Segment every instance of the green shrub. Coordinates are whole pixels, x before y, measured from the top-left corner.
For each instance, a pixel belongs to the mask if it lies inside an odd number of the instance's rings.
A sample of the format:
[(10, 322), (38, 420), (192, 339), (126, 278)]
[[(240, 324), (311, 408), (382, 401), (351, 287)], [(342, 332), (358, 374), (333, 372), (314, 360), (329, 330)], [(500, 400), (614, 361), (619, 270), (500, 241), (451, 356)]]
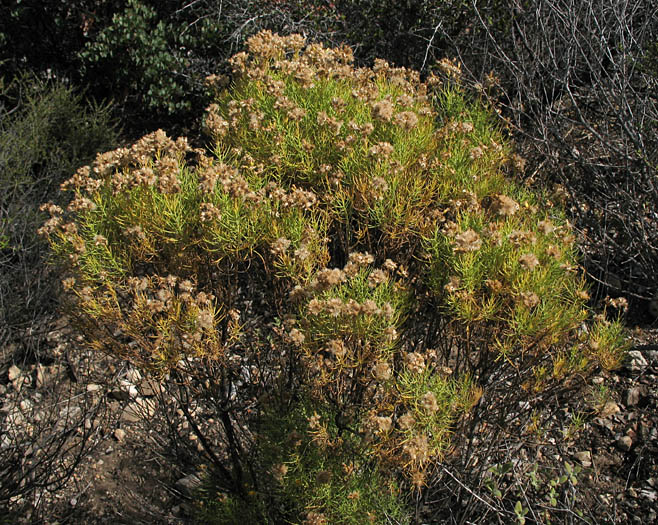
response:
[(117, 136), (108, 105), (87, 106), (72, 88), (62, 83), (46, 83), (28, 75), (8, 82), (2, 94), (6, 105), (1, 108), (0, 134), (0, 316), (9, 331), (0, 335), (9, 338), (15, 330), (27, 328), (44, 309), (48, 310), (53, 298), (52, 288), (43, 280), (46, 244), (35, 234), (35, 229), (45, 218), (38, 208), (43, 201), (57, 197), (59, 184), (81, 165), (90, 161), (98, 151), (116, 145)]
[(185, 68), (184, 49), (186, 45), (198, 44), (191, 34), (186, 34), (184, 26), (178, 27), (166, 20), (160, 18), (156, 9), (136, 0), (129, 0), (124, 10), (114, 14), (110, 23), (99, 31), (85, 46), (79, 53), (85, 76), (100, 76), (104, 78), (114, 95), (119, 91), (127, 95), (142, 94), (140, 102), (145, 104), (147, 110), (174, 114), (190, 109), (190, 100), (185, 98)]
[(413, 494), (437, 486), (437, 462), (449, 462), (467, 477), (469, 461), (486, 468), (496, 456), (481, 452), (505, 435), (522, 433), (530, 415), (595, 368), (617, 366), (624, 352), (619, 325), (600, 317), (592, 324), (586, 307), (587, 293), (577, 270), (571, 229), (558, 208), (505, 178), (515, 159), (486, 109), (433, 77), (423, 84), (415, 72), (376, 61), (373, 69), (354, 69), (351, 49), (307, 45), (298, 34), (283, 38), (264, 31), (248, 40), (248, 51), (232, 57), (233, 83), (214, 76), (207, 81), (218, 92), (204, 122), (211, 139), (209, 152), (191, 149), (185, 139), (171, 140), (162, 130), (144, 137), (134, 145), (100, 155), (92, 166), (80, 169), (65, 185), (74, 195), (66, 211), (49, 204), (52, 216), (41, 229), (65, 265), (71, 308), (89, 345), (127, 360), (161, 380), (195, 433), (204, 461), (211, 463), (212, 485), (226, 503), (218, 510), (215, 495), (207, 496), (219, 522), (256, 514), (262, 522), (356, 523), (410, 520)]

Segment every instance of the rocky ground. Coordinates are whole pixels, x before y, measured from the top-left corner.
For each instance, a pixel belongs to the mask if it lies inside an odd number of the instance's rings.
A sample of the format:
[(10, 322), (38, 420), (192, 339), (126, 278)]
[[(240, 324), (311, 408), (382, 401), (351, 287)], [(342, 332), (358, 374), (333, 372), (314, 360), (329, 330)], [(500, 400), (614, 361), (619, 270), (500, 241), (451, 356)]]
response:
[(656, 523), (658, 519), (658, 375), (658, 329), (636, 330), (633, 339), (634, 346), (624, 367), (606, 378), (600, 376), (592, 378), (593, 384), (609, 384), (608, 400), (604, 403), (599, 412), (583, 429), (573, 448), (587, 475), (586, 487), (598, 501), (603, 523)]
[[(28, 497), (14, 497), (10, 505), (17, 513), (8, 519), (13, 523), (163, 524), (192, 523), (189, 495), (198, 482), (193, 464), (187, 464), (169, 451), (158, 418), (157, 386), (145, 379), (135, 370), (119, 366), (110, 359), (83, 351), (66, 319), (61, 318), (48, 324), (42, 346), (40, 364), (16, 360), (16, 347), (3, 348), (0, 366), (0, 415), (4, 431), (0, 436), (0, 458), (9, 457), (7, 452), (14, 449), (21, 452), (8, 462), (0, 463), (0, 481), (23, 477), (37, 486), (46, 480), (39, 469), (46, 464), (38, 450), (42, 446), (63, 444), (68, 451), (64, 462), (54, 462), (44, 474), (74, 466), (75, 474), (62, 486), (41, 487)], [(658, 515), (658, 328), (648, 327), (633, 332), (633, 347), (623, 368), (607, 376), (599, 375), (590, 379), (588, 410), (571, 417), (568, 427), (569, 437), (559, 459), (581, 465), (579, 489), (588, 493), (584, 499), (599, 523), (655, 523)]]

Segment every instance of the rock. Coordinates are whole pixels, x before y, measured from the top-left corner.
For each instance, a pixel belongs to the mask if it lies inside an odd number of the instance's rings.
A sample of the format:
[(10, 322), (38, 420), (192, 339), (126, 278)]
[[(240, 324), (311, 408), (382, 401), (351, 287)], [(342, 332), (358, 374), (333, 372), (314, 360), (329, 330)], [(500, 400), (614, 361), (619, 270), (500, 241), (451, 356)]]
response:
[(619, 406), (613, 401), (608, 401), (600, 411), (599, 417), (605, 419), (620, 412)]
[(603, 384), (604, 380), (604, 378), (600, 376), (595, 376), (597, 377), (592, 378), (592, 384), (596, 385), (600, 385)]
[(119, 428), (114, 431), (114, 435), (115, 439), (119, 442), (121, 442), (125, 439), (126, 433), (124, 430)]
[(195, 474), (191, 474), (178, 480), (175, 484), (175, 488), (184, 496), (191, 497), (196, 489), (200, 487), (201, 481), (199, 477)]
[(120, 401), (127, 401), (131, 398), (128, 392), (124, 390), (113, 390), (107, 395), (111, 398)]
[(8, 373), (8, 377), (9, 381), (13, 383), (21, 377), (22, 373), (21, 369), (15, 365), (13, 365), (9, 368)]
[(633, 350), (628, 352), (628, 361), (626, 365), (627, 369), (634, 371), (641, 371), (649, 365), (641, 352), (637, 350)]
[(591, 456), (591, 452), (587, 451), (579, 451), (574, 454), (574, 457), (581, 463), (583, 467), (589, 467), (592, 465)]
[(640, 387), (635, 387), (628, 389), (625, 393), (625, 405), (628, 407), (632, 407), (636, 406), (639, 402), (641, 395), (641, 391)]
[(141, 382), (139, 386), (139, 389), (142, 395), (148, 397), (157, 395), (160, 391), (160, 387), (158, 383), (150, 379), (148, 379)]
[(614, 423), (610, 420), (612, 419), (602, 418), (597, 418), (595, 421), (597, 425), (598, 425), (605, 428), (614, 433)]
[(156, 404), (154, 400), (137, 397), (133, 402), (129, 403), (121, 415), (121, 419), (128, 422), (136, 422), (143, 419), (147, 419), (153, 416), (156, 408)]
[(121, 380), (120, 384), (123, 391), (127, 392), (129, 398), (136, 398), (139, 394), (139, 393), (136, 386), (131, 382), (126, 380)]
[(81, 413), (81, 407), (74, 405), (72, 406), (67, 406), (63, 408), (60, 412), (60, 417), (65, 420), (72, 420)]
[(623, 450), (624, 451), (629, 451), (631, 448), (633, 443), (631, 437), (627, 435), (618, 438), (616, 442), (616, 443), (619, 449)]
[(95, 392), (100, 390), (101, 389), (101, 385), (90, 383), (91, 384), (87, 384), (86, 389), (87, 392)]

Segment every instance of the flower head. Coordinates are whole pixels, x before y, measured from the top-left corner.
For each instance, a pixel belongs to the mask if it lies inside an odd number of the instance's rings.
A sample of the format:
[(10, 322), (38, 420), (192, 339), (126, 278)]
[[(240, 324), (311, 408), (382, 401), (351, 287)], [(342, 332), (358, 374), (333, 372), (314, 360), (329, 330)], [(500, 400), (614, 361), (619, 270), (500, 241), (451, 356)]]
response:
[(459, 253), (463, 253), (467, 252), (476, 251), (481, 248), (482, 242), (480, 237), (474, 230), (470, 229), (455, 236), (455, 252)]

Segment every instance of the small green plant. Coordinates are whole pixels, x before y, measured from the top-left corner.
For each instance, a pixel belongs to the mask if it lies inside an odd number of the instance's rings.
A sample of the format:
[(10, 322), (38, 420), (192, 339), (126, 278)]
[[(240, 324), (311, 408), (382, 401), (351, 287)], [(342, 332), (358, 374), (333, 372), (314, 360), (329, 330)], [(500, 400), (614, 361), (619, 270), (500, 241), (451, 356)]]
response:
[(597, 413), (604, 408), (607, 403), (612, 400), (610, 388), (603, 382), (598, 384), (592, 385), (589, 389), (589, 393), (587, 400), (593, 411)]
[(494, 500), (501, 514), (507, 514), (512, 517), (521, 525), (531, 519), (533, 523), (560, 523), (563, 516), (578, 514), (586, 524), (584, 514), (579, 507), (581, 500), (580, 495), (577, 491), (578, 479), (582, 469), (565, 462), (557, 468), (540, 467), (536, 462), (530, 469), (521, 468), (513, 462), (491, 466), (483, 479), (483, 485)]
[(582, 431), (587, 423), (588, 417), (587, 413), (580, 411), (570, 413), (569, 420), (566, 426), (563, 430), (564, 437), (567, 441), (575, 439)]
[[(327, 49), (295, 35), (283, 37), (264, 31), (248, 40), (248, 51), (232, 57), (233, 79), (208, 78), (216, 95), (203, 124), (211, 138), (208, 150), (193, 150), (183, 138), (172, 140), (162, 130), (144, 137), (134, 145), (100, 155), (92, 166), (80, 169), (63, 187), (74, 195), (65, 211), (53, 204), (43, 206), (52, 214), (41, 230), (70, 274), (63, 282), (82, 333), (91, 347), (119, 356), (160, 379), (181, 406), (199, 440), (201, 453), (212, 465), (212, 481), (225, 506), (215, 512), (224, 522), (244, 511), (256, 513), (264, 522), (356, 523), (410, 520), (413, 497), (436, 485), (434, 465), (467, 448), (468, 428), (477, 430), (483, 442), (496, 439), (500, 428), (521, 432), (529, 404), (539, 412), (546, 397), (577, 384), (577, 379), (599, 366), (615, 366), (622, 355), (620, 327), (601, 318), (588, 333), (581, 328), (589, 321), (583, 279), (578, 275), (572, 233), (561, 211), (506, 178), (513, 156), (486, 109), (433, 77), (423, 84), (417, 73), (376, 60), (373, 68), (354, 68), (350, 48)], [(186, 409), (189, 398), (213, 414), (210, 422)], [(293, 428), (282, 436), (286, 414), (292, 414)], [(206, 508), (223, 505), (211, 494)]]

